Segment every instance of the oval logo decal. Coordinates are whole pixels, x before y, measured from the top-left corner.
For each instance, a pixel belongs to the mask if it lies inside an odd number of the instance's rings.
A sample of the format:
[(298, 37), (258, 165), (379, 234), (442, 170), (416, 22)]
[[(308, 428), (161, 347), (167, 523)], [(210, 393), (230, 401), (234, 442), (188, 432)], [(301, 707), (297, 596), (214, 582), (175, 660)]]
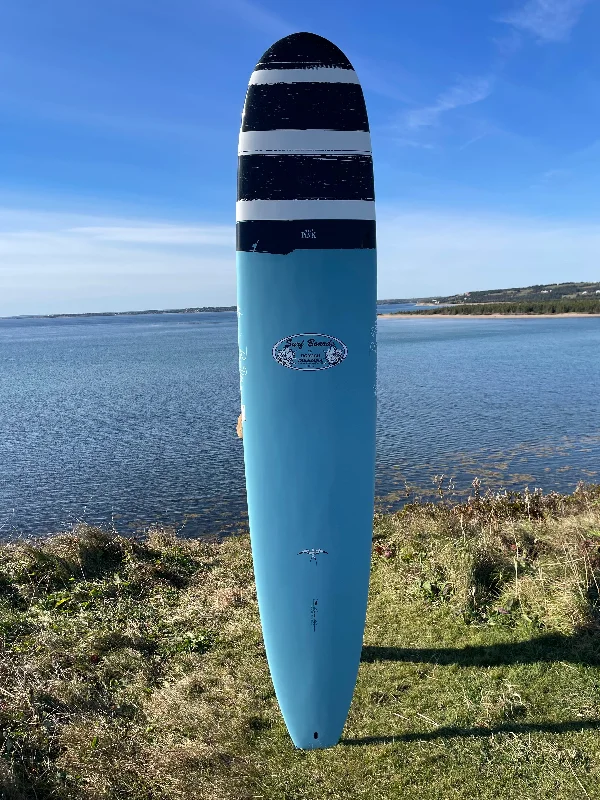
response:
[(347, 348), (341, 340), (326, 334), (314, 333), (300, 333), (283, 338), (274, 345), (272, 352), (273, 357), (278, 363), (287, 368), (301, 370), (319, 370), (331, 368), (341, 363), (347, 357)]

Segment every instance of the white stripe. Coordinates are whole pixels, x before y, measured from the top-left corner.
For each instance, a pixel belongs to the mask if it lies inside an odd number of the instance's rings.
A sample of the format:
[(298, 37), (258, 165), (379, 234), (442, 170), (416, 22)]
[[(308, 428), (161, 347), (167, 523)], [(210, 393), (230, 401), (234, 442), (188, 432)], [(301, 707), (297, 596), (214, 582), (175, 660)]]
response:
[(307, 82), (348, 83), (359, 84), (358, 76), (354, 70), (330, 67), (318, 67), (314, 68), (292, 69), (269, 69), (257, 70), (253, 72), (249, 81), (250, 85), (264, 84)]
[(350, 200), (243, 200), (236, 203), (236, 221), (267, 220), (335, 219), (375, 220), (375, 201)]
[(371, 155), (370, 133), (366, 131), (342, 131), (313, 129), (303, 130), (282, 130), (278, 130), (241, 132), (239, 136), (238, 155), (265, 154), (325, 154), (329, 153), (338, 154), (356, 154)]

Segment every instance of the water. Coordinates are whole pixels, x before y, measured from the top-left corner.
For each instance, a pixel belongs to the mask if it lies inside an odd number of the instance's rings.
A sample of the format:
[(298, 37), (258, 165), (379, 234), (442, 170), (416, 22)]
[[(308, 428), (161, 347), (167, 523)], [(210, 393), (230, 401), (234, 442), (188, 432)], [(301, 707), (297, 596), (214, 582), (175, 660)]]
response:
[[(234, 433), (239, 407), (236, 313), (214, 313), (56, 319), (0, 319), (0, 539), (48, 535), (68, 528), (78, 520), (110, 526), (127, 535), (154, 523), (177, 524), (183, 537), (234, 530), (246, 517), (242, 443)], [(547, 490), (572, 491), (578, 480), (598, 480), (600, 457), (600, 318), (552, 319), (380, 319), (378, 322), (378, 430), (376, 491), (380, 508), (395, 508), (405, 502), (405, 483), (431, 493), (435, 474), (453, 475), (456, 493), (466, 493), (475, 475), (494, 490), (540, 486)]]

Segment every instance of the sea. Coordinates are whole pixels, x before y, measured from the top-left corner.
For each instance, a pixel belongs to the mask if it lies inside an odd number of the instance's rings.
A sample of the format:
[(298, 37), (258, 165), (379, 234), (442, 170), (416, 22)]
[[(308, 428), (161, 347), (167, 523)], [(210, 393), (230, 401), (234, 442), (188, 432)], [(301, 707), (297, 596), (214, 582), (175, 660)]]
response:
[[(85, 521), (131, 536), (161, 525), (174, 527), (181, 537), (222, 536), (248, 527), (242, 442), (235, 433), (240, 406), (236, 312), (205, 312), (93, 317), (0, 319), (0, 541), (49, 537)], [(475, 478), (490, 492), (543, 489), (572, 492), (579, 481), (600, 482), (600, 318), (427, 318), (378, 319), (378, 396), (376, 486), (376, 510), (393, 511), (414, 498), (431, 499), (441, 491), (450, 499), (467, 498)], [(415, 310), (413, 305), (382, 305), (377, 311)]]

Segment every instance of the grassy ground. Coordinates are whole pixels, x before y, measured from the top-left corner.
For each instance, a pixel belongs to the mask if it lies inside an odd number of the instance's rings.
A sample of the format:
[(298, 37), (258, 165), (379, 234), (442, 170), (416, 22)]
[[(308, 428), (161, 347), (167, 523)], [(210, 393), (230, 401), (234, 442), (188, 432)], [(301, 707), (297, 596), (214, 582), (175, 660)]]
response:
[(219, 544), (178, 539), (172, 532), (156, 530), (136, 541), (85, 525), (45, 543), (0, 546), (0, 796), (6, 800), (55, 799), (208, 800), (315, 800), (353, 798), (525, 800), (600, 797), (600, 777), (600, 487), (582, 486), (571, 496), (529, 494), (481, 497), (476, 482), (473, 495), (466, 503), (410, 504), (399, 513), (375, 517), (370, 599), (363, 654), (355, 695), (341, 743), (328, 751), (294, 751), (281, 719), (268, 673), (258, 618), (248, 535), (239, 535)]

